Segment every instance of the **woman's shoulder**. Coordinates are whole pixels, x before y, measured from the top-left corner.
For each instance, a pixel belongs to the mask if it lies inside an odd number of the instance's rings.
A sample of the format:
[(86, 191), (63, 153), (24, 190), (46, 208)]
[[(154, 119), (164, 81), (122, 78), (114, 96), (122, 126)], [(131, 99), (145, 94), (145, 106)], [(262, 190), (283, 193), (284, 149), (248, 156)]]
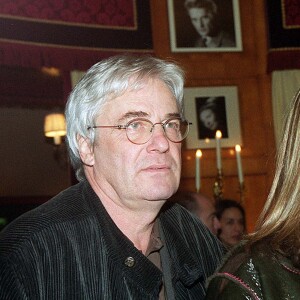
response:
[(240, 244), (228, 252), (226, 256), (225, 256), (221, 265), (218, 269), (208, 280), (208, 286), (207, 299), (235, 299), (234, 297), (241, 299), (261, 299), (261, 291), (260, 286), (259, 273), (254, 262), (256, 259), (256, 253), (249, 248), (247, 242), (241, 242)]
[[(271, 299), (284, 299), (286, 295), (285, 287), (287, 282), (291, 282), (291, 290), (296, 282), (300, 283), (300, 272), (296, 275), (297, 270), (288, 271), (286, 266), (290, 266), (288, 259), (282, 257), (279, 253), (272, 251), (266, 242), (253, 245), (250, 246), (248, 242), (243, 242), (239, 245), (230, 251), (224, 259), (221, 265), (214, 275), (209, 278), (208, 287), (207, 299), (262, 299), (267, 296)], [(263, 285), (268, 292), (268, 295), (263, 294), (262, 287)], [(300, 289), (291, 293), (299, 295)], [(277, 282), (276, 286), (277, 292), (274, 289), (274, 282)], [(284, 298), (278, 298), (279, 296)]]

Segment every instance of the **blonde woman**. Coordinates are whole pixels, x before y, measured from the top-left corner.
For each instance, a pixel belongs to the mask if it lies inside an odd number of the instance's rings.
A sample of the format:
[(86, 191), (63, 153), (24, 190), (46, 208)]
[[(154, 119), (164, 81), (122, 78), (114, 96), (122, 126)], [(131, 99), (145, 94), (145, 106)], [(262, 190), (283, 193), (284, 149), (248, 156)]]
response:
[(206, 299), (266, 299), (300, 299), (300, 91), (298, 91), (293, 100), (287, 120), (282, 141), (278, 151), (277, 164), (274, 181), (268, 198), (257, 224), (255, 232), (247, 237), (245, 241), (232, 251), (225, 259), (223, 264), (210, 280)]

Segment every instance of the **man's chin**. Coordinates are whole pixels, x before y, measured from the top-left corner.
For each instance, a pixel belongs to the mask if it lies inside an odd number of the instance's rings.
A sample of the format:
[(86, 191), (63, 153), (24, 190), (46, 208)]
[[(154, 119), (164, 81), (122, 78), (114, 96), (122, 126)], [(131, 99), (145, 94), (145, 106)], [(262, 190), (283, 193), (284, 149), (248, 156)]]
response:
[(176, 191), (176, 189), (172, 188), (167, 188), (161, 189), (157, 188), (155, 189), (150, 190), (146, 193), (148, 194), (148, 199), (154, 201), (159, 201), (163, 200), (164, 201), (170, 198)]

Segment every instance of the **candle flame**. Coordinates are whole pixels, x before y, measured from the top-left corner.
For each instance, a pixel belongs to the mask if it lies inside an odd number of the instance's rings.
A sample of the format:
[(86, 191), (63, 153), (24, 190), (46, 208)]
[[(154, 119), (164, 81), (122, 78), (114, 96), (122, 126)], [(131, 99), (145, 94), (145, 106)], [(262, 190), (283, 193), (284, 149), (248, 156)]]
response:
[(196, 156), (200, 158), (201, 156), (202, 158), (202, 152), (199, 148), (196, 152)]
[(237, 144), (235, 147), (235, 149), (237, 152), (241, 152), (241, 146)]
[(222, 139), (222, 134), (220, 130), (217, 130), (216, 133), (216, 138), (220, 139), (221, 137)]

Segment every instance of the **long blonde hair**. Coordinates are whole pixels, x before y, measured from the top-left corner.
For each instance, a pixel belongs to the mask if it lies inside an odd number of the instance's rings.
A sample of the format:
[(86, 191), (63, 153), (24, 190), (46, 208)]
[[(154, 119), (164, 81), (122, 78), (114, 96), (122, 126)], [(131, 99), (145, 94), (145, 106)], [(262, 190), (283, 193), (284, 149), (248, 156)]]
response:
[(258, 220), (255, 232), (249, 236), (250, 244), (263, 240), (268, 240), (272, 249), (279, 251), (287, 257), (291, 258), (295, 266), (300, 266), (300, 89), (293, 99), (285, 124), (284, 131), (281, 143), (277, 153), (277, 159), (275, 175), (271, 189), (263, 210)]

